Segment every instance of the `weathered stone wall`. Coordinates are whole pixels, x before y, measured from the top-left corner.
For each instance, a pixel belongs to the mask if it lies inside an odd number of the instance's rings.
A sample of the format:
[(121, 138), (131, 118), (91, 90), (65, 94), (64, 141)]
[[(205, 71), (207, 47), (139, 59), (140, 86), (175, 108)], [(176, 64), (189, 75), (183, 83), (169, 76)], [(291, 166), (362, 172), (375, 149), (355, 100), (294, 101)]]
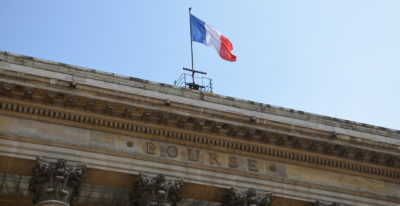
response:
[(398, 205), (400, 201), (400, 132), (392, 130), (248, 101), (185, 89), (128, 77), (7, 53), (0, 51), (0, 173), (30, 175), (36, 158), (40, 156), (84, 163), (88, 168), (84, 183), (122, 189), (131, 189), (131, 183), (142, 173), (160, 174), (170, 177), (183, 178), (185, 184), (183, 198), (222, 202), (232, 186), (273, 193), (272, 205), (312, 205), (318, 200), (351, 205)]

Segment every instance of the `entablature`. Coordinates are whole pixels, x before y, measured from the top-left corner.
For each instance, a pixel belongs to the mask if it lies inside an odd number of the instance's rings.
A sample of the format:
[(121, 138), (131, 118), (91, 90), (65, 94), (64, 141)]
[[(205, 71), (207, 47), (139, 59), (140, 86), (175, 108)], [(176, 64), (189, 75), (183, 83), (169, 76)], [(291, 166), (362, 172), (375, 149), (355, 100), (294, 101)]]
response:
[[(11, 115), (18, 115), (22, 117), (37, 119), (82, 127), (94, 127), (99, 130), (111, 130), (117, 133), (130, 134), (135, 133), (150, 138), (162, 140), (185, 142), (187, 144), (195, 144), (202, 147), (239, 153), (249, 154), (258, 157), (265, 158), (302, 165), (344, 172), (358, 173), (362, 175), (371, 175), (376, 178), (394, 178), (396, 182), (400, 178), (399, 165), (399, 156), (395, 149), (380, 151), (375, 147), (371, 148), (361, 145), (338, 140), (333, 136), (326, 137), (318, 130), (312, 136), (300, 135), (294, 131), (282, 128), (273, 130), (259, 125), (250, 123), (246, 124), (230, 120), (215, 118), (208, 118), (203, 115), (181, 112), (173, 106), (174, 102), (169, 101), (167, 105), (165, 101), (138, 103), (134, 98), (131, 102), (114, 100), (110, 98), (106, 98), (102, 95), (88, 95), (88, 91), (82, 92), (73, 91), (81, 88), (66, 88), (52, 87), (27, 83), (11, 81), (3, 78), (0, 84), (0, 112)], [(320, 138), (317, 133), (321, 134)], [(337, 136), (341, 134), (333, 134)]]

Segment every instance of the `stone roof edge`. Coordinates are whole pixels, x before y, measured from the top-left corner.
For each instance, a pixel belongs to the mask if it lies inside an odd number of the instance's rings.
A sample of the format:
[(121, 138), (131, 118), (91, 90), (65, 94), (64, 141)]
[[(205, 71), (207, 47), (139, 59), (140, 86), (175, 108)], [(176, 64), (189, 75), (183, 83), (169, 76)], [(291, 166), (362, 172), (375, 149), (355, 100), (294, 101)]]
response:
[[(17, 54), (3, 51), (0, 50), (0, 61), (15, 63), (8, 61), (8, 57), (24, 60), (19, 64), (27, 66), (33, 66), (27, 63), (33, 61), (30, 63), (38, 62), (50, 65), (48, 68), (39, 68), (56, 72), (65, 73), (86, 78), (94, 78), (101, 81), (121, 84), (125, 86), (134, 87), (177, 96), (223, 105), (234, 107), (242, 109), (264, 113), (316, 123), (339, 128), (355, 130), (361, 132), (370, 133), (382, 136), (400, 139), (400, 130), (396, 130), (357, 122), (326, 116), (306, 112), (267, 104), (220, 95), (212, 93), (204, 92), (182, 88), (167, 84), (149, 81), (138, 78), (121, 75), (116, 74), (63, 63)], [(73, 73), (74, 72), (80, 72), (79, 74)]]

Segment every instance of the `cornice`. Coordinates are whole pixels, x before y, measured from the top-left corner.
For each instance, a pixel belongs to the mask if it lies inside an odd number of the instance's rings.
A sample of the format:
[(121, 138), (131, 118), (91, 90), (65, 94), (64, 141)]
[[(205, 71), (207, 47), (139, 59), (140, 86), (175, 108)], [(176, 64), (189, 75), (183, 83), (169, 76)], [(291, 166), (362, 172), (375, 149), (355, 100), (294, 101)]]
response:
[[(20, 82), (21, 86), (29, 88), (34, 91), (36, 87), (36, 94), (41, 92), (42, 98), (55, 98), (51, 95), (57, 94), (58, 99), (62, 98), (66, 103), (73, 101), (74, 107), (79, 106), (85, 108), (96, 101), (97, 105), (102, 104), (99, 109), (104, 109), (105, 106), (112, 107), (114, 111), (120, 107), (124, 107), (132, 109), (139, 106), (143, 111), (148, 110), (159, 111), (165, 113), (171, 114), (173, 118), (184, 115), (197, 118), (199, 124), (214, 125), (218, 131), (222, 131), (223, 135), (246, 136), (246, 139), (260, 139), (264, 138), (263, 130), (280, 133), (287, 136), (293, 135), (307, 139), (330, 144), (332, 143), (362, 147), (366, 147), (370, 150), (393, 152), (398, 153), (400, 148), (399, 144), (382, 141), (382, 137), (375, 137), (378, 141), (337, 133), (327, 132), (323, 130), (319, 130), (258, 118), (253, 116), (249, 116), (232, 113), (228, 111), (221, 111), (210, 108), (199, 107), (167, 99), (154, 98), (147, 96), (136, 95), (118, 91), (77, 84), (71, 85), (71, 81), (62, 81), (13, 71), (9, 71), (0, 69), (0, 74), (9, 79), (1, 79), (5, 85)], [(193, 121), (193, 118), (182, 118), (185, 120)], [(32, 84), (27, 84), (22, 82), (32, 82)], [(396, 143), (397, 139), (391, 139)], [(217, 127), (223, 126), (222, 130)], [(78, 97), (83, 95), (83, 99)], [(231, 125), (237, 128), (230, 127)]]
[[(123, 111), (117, 111), (126, 108), (136, 110), (136, 109), (143, 110), (135, 112), (142, 112), (151, 110), (164, 113), (164, 117), (171, 116), (172, 119), (178, 116), (190, 116), (187, 118), (182, 118), (182, 120), (193, 121), (193, 117), (197, 119), (199, 125), (205, 124), (206, 128), (212, 126), (223, 135), (227, 135), (243, 137), (247, 140), (264, 138), (263, 130), (280, 133), (287, 136), (293, 135), (310, 140), (315, 140), (329, 144), (333, 143), (345, 145), (364, 146), (371, 150), (393, 152), (399, 153), (400, 145), (378, 141), (374, 141), (342, 134), (329, 132), (313, 129), (257, 118), (253, 116), (240, 115), (233, 113), (215, 110), (210, 108), (199, 107), (165, 99), (160, 99), (137, 95), (133, 95), (118, 91), (104, 89), (78, 84), (71, 87), (70, 81), (61, 81), (12, 71), (0, 70), (0, 74), (5, 78), (0, 78), (1, 85), (5, 85), (4, 92), (7, 92), (7, 85), (11, 86), (12, 92), (15, 93), (14, 88), (26, 94), (19, 94), (23, 99), (27, 99), (29, 95), (29, 91), (34, 91), (33, 97), (42, 99), (38, 102), (44, 102), (43, 99), (52, 100), (58, 100), (52, 103), (58, 103), (67, 106), (72, 103), (75, 108), (80, 107), (90, 111), (90, 106), (96, 106), (97, 110), (111, 109), (120, 113)], [(111, 115), (119, 116), (115, 113)], [(19, 86), (15, 83), (19, 82)]]
[(19, 72), (32, 73), (39, 73), (44, 76), (51, 78), (65, 80), (80, 84), (90, 84), (96, 82), (101, 82), (108, 86), (121, 88), (126, 87), (130, 90), (143, 89), (147, 95), (152, 96), (165, 96), (163, 97), (173, 96), (183, 101), (186, 99), (196, 100), (190, 102), (195, 105), (198, 102), (204, 105), (220, 104), (227, 108), (229, 107), (233, 110), (238, 111), (243, 110), (247, 113), (252, 113), (256, 116), (264, 116), (260, 114), (270, 114), (281, 120), (289, 120), (286, 123), (294, 122), (290, 120), (298, 120), (304, 124), (309, 126), (313, 123), (317, 123), (321, 130), (321, 125), (326, 125), (325, 130), (330, 132), (343, 133), (349, 132), (358, 135), (372, 135), (373, 134), (384, 137), (388, 137), (400, 140), (400, 131), (339, 119), (280, 107), (244, 100), (219, 95), (181, 88), (131, 77), (114, 74), (62, 63), (55, 62), (27, 56), (0, 51), (0, 65), (4, 65), (11, 64), (13, 68), (18, 68)]
[[(37, 82), (34, 84), (45, 85), (61, 88), (64, 92), (66, 90), (73, 96), (79, 96), (83, 94), (96, 94), (95, 99), (101, 99), (118, 104), (136, 106), (138, 102), (140, 107), (158, 111), (158, 110), (172, 114), (191, 116), (197, 116), (200, 125), (205, 124), (209, 125), (216, 122), (217, 130), (220, 125), (226, 127), (232, 125), (240, 129), (229, 129), (229, 133), (225, 131), (228, 135), (241, 136), (246, 136), (246, 139), (260, 139), (264, 137), (263, 130), (279, 133), (285, 136), (289, 136), (294, 135), (308, 140), (326, 144), (348, 145), (362, 149), (372, 150), (377, 152), (382, 151), (398, 153), (400, 146), (400, 140), (395, 138), (386, 138), (397, 133), (388, 131), (388, 133), (381, 136), (373, 134), (356, 132), (355, 127), (351, 130), (347, 130), (335, 127), (331, 127), (326, 125), (316, 125), (309, 121), (302, 121), (310, 125), (304, 127), (297, 124), (295, 119), (290, 120), (288, 124), (275, 120), (259, 118), (258, 113), (247, 109), (248, 113), (239, 113), (231, 111), (232, 107), (221, 108), (216, 110), (211, 108), (216, 104), (209, 106), (198, 106), (186, 103), (185, 98), (181, 97), (173, 101), (162, 95), (162, 91), (157, 93), (145, 87), (136, 94), (131, 92), (132, 87), (121, 87), (115, 88), (116, 84), (103, 82), (98, 82), (94, 85), (103, 85), (100, 87), (90, 86), (93, 82), (89, 79), (84, 79), (78, 76), (64, 74), (76, 70), (76, 68), (65, 69), (63, 64), (58, 65), (57, 69), (58, 73), (37, 69), (35, 67), (43, 67), (42, 61), (32, 61), (31, 68), (0, 62), (3, 67), (11, 67), (7, 70), (0, 69), (3, 75), (19, 80), (33, 82)], [(106, 76), (100, 76), (104, 73), (92, 70), (97, 74), (92, 78), (107, 80)], [(113, 82), (124, 83), (131, 83), (118, 80), (119, 76), (113, 76)], [(24, 58), (20, 57), (17, 62), (26, 62), (30, 58)], [(110, 85), (111, 89), (105, 89), (104, 85)], [(75, 95), (71, 88), (75, 88), (75, 93), (80, 92)], [(86, 68), (81, 71), (90, 72)], [(30, 75), (30, 71), (38, 75)], [(59, 80), (64, 78), (68, 81)], [(48, 76), (47, 73), (53, 73)], [(52, 75), (55, 79), (51, 79)], [(168, 105), (168, 109), (164, 105)]]

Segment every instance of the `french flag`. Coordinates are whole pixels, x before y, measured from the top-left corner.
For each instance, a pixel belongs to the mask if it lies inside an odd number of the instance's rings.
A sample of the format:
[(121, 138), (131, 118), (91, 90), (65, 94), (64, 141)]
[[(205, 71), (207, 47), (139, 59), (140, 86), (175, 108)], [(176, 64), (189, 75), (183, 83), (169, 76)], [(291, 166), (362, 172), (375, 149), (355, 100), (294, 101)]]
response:
[(208, 46), (212, 45), (217, 51), (222, 59), (233, 62), (237, 61), (236, 60), (236, 56), (231, 53), (233, 49), (232, 43), (224, 36), (217, 30), (213, 27), (207, 24), (203, 21), (193, 15), (190, 14), (191, 33), (191, 37), (192, 41), (198, 42), (204, 44)]

